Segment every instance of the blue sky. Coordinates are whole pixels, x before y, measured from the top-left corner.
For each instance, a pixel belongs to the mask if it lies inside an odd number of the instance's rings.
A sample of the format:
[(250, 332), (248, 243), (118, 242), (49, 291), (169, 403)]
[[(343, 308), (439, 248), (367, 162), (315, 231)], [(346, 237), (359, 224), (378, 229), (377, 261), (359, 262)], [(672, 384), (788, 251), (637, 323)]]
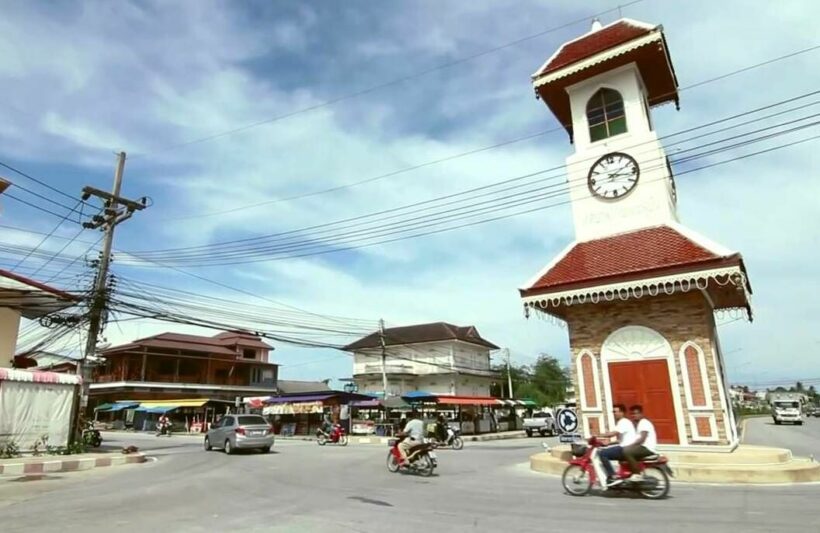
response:
[[(154, 205), (119, 228), (116, 246), (122, 250), (162, 249), (290, 230), (409, 203), (561, 164), (573, 148), (560, 132), (336, 192), (217, 215), (213, 212), (329, 188), (555, 127), (556, 121), (534, 95), (528, 78), (561, 43), (588, 31), (590, 15), (617, 7), (617, 2), (333, 2), (188, 2), (6, 2), (0, 26), (0, 159), (73, 194), (86, 184), (109, 189), (116, 150), (128, 152), (123, 194), (152, 197)], [(440, 320), (476, 325), (486, 338), (512, 349), (515, 359), (525, 364), (543, 351), (568, 360), (567, 332), (545, 321), (523, 319), (516, 289), (573, 239), (569, 207), (560, 207), (462, 230), (343, 253), (233, 267), (195, 268), (196, 273), (304, 309), (395, 324)], [(720, 329), (731, 379), (754, 382), (820, 375), (816, 326), (819, 210), (816, 142), (685, 176), (678, 183), (682, 222), (744, 255), (754, 289), (755, 323), (733, 322)], [(820, 8), (811, 1), (762, 4), (750, 10), (748, 2), (669, 2), (646, 0), (623, 9), (623, 16), (663, 24), (681, 87), (818, 43), (815, 24)], [(817, 51), (682, 92), (680, 112), (668, 106), (655, 110), (655, 125), (662, 135), (818, 88)], [(277, 345), (275, 360), (283, 364), (282, 377), (297, 379), (349, 376), (350, 358), (330, 352)], [(186, 142), (262, 121), (468, 56), (577, 20), (565, 28), (332, 105), (204, 142), (180, 146)], [(250, 298), (172, 271), (119, 265), (121, 275), (244, 302)], [(57, 220), (2, 197), (2, 223), (48, 233)], [(108, 328), (109, 341), (119, 342), (168, 330), (197, 331), (141, 320)], [(40, 237), (1, 229), (3, 243), (37, 244)], [(54, 193), (5, 171), (10, 179), (56, 199)], [(43, 248), (57, 251), (64, 241), (54, 239)], [(88, 245), (78, 244), (65, 252), (77, 255)], [(76, 230), (66, 225), (57, 234), (70, 237)], [(614, 10), (601, 18), (605, 24), (618, 17)]]

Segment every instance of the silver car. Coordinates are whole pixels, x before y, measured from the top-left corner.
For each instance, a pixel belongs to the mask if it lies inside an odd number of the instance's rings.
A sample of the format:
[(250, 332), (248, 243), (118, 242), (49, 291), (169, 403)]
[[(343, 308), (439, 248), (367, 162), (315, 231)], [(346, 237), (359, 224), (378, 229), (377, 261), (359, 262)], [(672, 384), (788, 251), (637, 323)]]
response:
[(216, 422), (207, 433), (204, 440), (204, 447), (207, 452), (215, 448), (222, 448), (227, 455), (238, 449), (257, 449), (265, 453), (269, 453), (274, 444), (274, 437), (273, 428), (261, 415), (241, 414), (227, 414)]

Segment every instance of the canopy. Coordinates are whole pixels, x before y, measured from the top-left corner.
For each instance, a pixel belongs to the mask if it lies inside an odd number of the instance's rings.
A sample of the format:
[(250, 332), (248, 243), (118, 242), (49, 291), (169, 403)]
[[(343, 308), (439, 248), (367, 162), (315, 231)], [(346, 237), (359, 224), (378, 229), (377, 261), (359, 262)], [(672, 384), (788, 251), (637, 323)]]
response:
[(323, 405), (321, 401), (314, 402), (284, 403), (279, 403), (265, 406), (262, 410), (263, 415), (285, 415), (308, 414), (321, 414), (323, 410)]
[(263, 403), (270, 404), (300, 403), (311, 403), (323, 401), (337, 395), (335, 394), (324, 394), (320, 395), (290, 396), (270, 397)]
[(172, 405), (159, 407), (152, 407), (143, 405), (136, 409), (136, 411), (141, 412), (152, 414), (163, 414), (169, 411), (179, 408), (180, 406), (176, 405)]
[(379, 399), (372, 399), (370, 400), (365, 400), (352, 402), (351, 406), (359, 408), (376, 408), (381, 407), (382, 403)]
[(402, 398), (413, 401), (436, 401), (436, 395), (430, 393), (425, 391), (412, 391), (402, 395)]
[(94, 408), (95, 411), (106, 411), (111, 409), (115, 404), (108, 403), (104, 403)]
[(489, 397), (477, 397), (455, 396), (437, 396), (439, 404), (452, 405), (498, 405), (497, 398)]
[(173, 400), (152, 400), (139, 402), (141, 407), (149, 408), (172, 407), (176, 408), (179, 407), (203, 407), (210, 399), (175, 399)]
[(123, 410), (127, 409), (131, 409), (135, 408), (139, 406), (139, 402), (116, 402), (114, 403), (105, 403), (100, 405), (95, 408), (95, 411), (100, 412), (114, 412)]
[(412, 407), (400, 397), (390, 397), (382, 402), (385, 408), (392, 409), (404, 409), (408, 410)]

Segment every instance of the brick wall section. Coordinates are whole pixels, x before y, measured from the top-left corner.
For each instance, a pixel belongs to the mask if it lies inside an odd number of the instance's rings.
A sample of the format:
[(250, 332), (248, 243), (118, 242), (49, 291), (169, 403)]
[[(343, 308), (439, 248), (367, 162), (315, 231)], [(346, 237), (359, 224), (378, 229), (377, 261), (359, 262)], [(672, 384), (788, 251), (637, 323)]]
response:
[(689, 345), (684, 351), (686, 366), (691, 394), (691, 402), (694, 407), (707, 406), (706, 396), (704, 388), (704, 383), (699, 362), (698, 352), (693, 346)]
[[(718, 442), (705, 444), (728, 444), (728, 439), (725, 430), (724, 407), (720, 400), (713, 348), (714, 315), (705, 298), (699, 291), (671, 295), (647, 296), (626, 301), (603, 302), (596, 304), (573, 305), (565, 309), (573, 361), (578, 364), (578, 354), (587, 349), (594, 355), (596, 367), (600, 373), (600, 352), (602, 344), (611, 333), (625, 326), (644, 326), (655, 330), (668, 340), (673, 350), (675, 371), (681, 396), (685, 395), (679, 356), (682, 345), (688, 341), (696, 343), (704, 352), (707, 379), (718, 429)], [(695, 444), (685, 397), (681, 397), (683, 412), (684, 427), (679, 428), (679, 433), (686, 436), (686, 441)], [(572, 371), (574, 383), (578, 388), (578, 372), (574, 367)], [(605, 396), (602, 378), (600, 394), (605, 402), (609, 401)], [(604, 416), (604, 425), (608, 426), (608, 419)]]
[(584, 394), (586, 405), (591, 408), (598, 408), (596, 398), (595, 383), (593, 365), (593, 359), (588, 353), (580, 357), (581, 363), (582, 373), (584, 381)]
[(703, 416), (695, 417), (697, 429), (697, 433), (701, 436), (706, 437), (712, 437), (712, 433), (710, 425), (709, 418)]

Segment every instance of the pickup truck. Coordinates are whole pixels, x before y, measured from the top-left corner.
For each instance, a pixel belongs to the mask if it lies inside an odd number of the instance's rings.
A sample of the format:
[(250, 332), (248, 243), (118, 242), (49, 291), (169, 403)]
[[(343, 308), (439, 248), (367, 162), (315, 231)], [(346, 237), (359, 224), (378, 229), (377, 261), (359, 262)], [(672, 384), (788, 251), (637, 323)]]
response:
[(549, 435), (551, 436), (556, 434), (556, 425), (555, 420), (552, 414), (548, 412), (536, 412), (529, 418), (524, 419), (523, 423), (523, 427), (528, 437), (532, 437), (534, 433), (538, 433), (541, 437)]
[(785, 422), (789, 422), (798, 425), (802, 425), (803, 423), (801, 407), (798, 401), (781, 400), (780, 399), (772, 401), (772, 416), (775, 424), (780, 425)]

